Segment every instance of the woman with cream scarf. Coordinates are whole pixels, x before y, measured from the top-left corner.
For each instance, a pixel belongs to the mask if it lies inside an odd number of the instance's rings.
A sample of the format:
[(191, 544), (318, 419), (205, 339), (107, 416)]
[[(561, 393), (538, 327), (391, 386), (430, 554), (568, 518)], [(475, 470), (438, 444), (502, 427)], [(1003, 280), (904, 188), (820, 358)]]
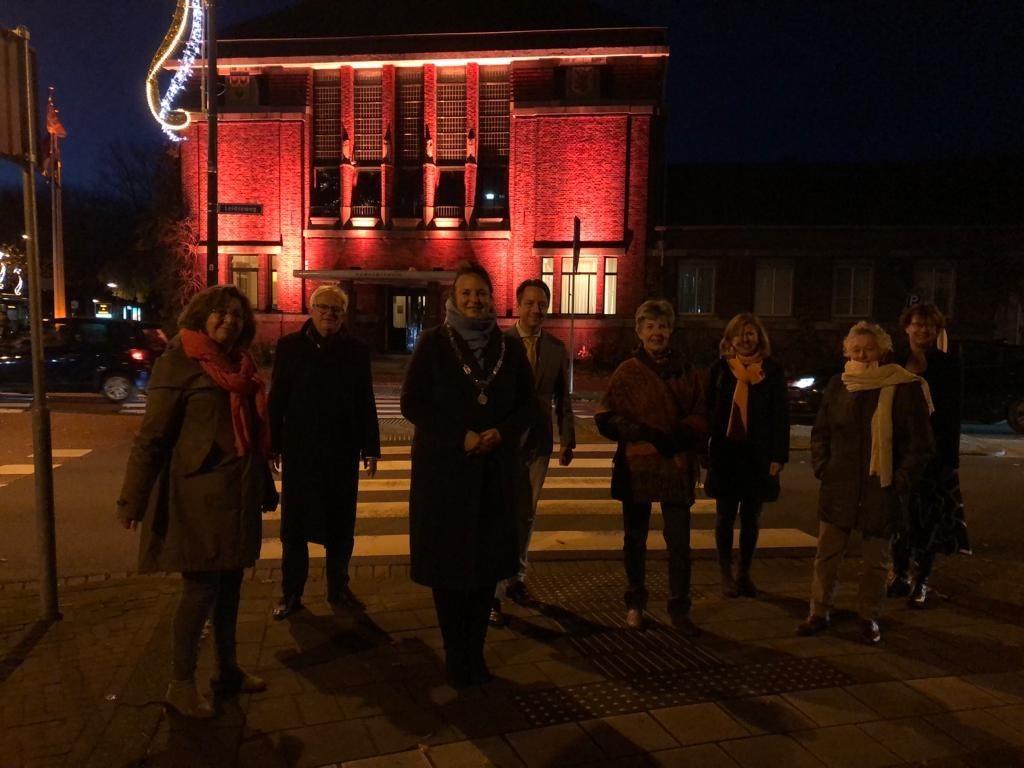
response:
[[(711, 433), (709, 448), (710, 463), (705, 485), (706, 495), (716, 499), (716, 522), (715, 535), (722, 580), (722, 592), (727, 597), (757, 597), (750, 571), (759, 533), (759, 517), (763, 503), (775, 501), (779, 493), (779, 474), (788, 460), (790, 430), (788, 400), (784, 369), (772, 358), (769, 338), (759, 318), (751, 313), (740, 313), (726, 325), (720, 347), (722, 357), (710, 368), (706, 404)], [(734, 528), (737, 515), (740, 519), (738, 574), (734, 578), (732, 569)]]
[(891, 540), (901, 521), (901, 497), (909, 492), (935, 452), (929, 417), (932, 407), (926, 382), (897, 364), (878, 364), (893, 349), (889, 335), (877, 325), (864, 321), (854, 324), (844, 341), (845, 372), (829, 381), (812, 431), (811, 446), (814, 474), (821, 482), (819, 501), (820, 531), (814, 565), (810, 616), (796, 628), (799, 635), (811, 635), (828, 628), (837, 585), (838, 573), (850, 534), (855, 530), (863, 534), (863, 561), (857, 605), (862, 641), (874, 645), (882, 639), (878, 621), (884, 602), (888, 572), (891, 566)]

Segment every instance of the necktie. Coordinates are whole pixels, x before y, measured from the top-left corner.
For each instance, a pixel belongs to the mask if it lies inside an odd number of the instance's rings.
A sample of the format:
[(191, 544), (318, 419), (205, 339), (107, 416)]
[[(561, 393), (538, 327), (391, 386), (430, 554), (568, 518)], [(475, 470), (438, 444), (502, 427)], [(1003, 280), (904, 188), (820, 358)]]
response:
[(528, 359), (533, 370), (536, 370), (537, 364), (537, 354), (536, 350), (537, 336), (527, 336), (522, 338), (526, 348), (526, 350)]

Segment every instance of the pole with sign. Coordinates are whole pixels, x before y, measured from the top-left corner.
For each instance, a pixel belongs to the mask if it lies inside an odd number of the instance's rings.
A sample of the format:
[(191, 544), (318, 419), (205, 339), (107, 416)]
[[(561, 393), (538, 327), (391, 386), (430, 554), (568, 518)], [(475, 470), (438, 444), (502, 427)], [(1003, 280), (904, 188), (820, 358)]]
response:
[(569, 388), (570, 394), (574, 393), (574, 374), (575, 348), (574, 329), (576, 276), (580, 255), (580, 238), (581, 222), (579, 217), (573, 218), (572, 263), (572, 273), (570, 277), (569, 303), (570, 319), (569, 344)]
[(207, 286), (217, 285), (219, 281), (218, 242), (219, 235), (218, 228), (218, 103), (219, 92), (217, 72), (216, 0), (206, 0), (207, 60), (206, 74), (207, 82), (206, 94), (207, 98), (208, 139), (207, 156)]
[(29, 314), (31, 338), (31, 365), (33, 384), (32, 413), (35, 493), (40, 572), (40, 592), (42, 617), (45, 622), (60, 619), (58, 603), (50, 420), (46, 397), (42, 337), (42, 308), (35, 179), (38, 164), (34, 53), (29, 45), (30, 35), (25, 27), (13, 31), (0, 29), (0, 156), (22, 166), (25, 238), (29, 275)]

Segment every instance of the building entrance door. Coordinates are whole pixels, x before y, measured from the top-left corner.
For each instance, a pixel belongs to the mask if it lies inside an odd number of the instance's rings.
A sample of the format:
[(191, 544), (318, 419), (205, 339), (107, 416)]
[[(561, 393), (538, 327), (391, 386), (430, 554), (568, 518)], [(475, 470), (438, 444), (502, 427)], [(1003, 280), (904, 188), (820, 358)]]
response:
[(412, 290), (405, 288), (388, 288), (386, 352), (393, 354), (407, 354), (412, 352), (422, 330), (426, 311), (426, 292), (422, 290)]

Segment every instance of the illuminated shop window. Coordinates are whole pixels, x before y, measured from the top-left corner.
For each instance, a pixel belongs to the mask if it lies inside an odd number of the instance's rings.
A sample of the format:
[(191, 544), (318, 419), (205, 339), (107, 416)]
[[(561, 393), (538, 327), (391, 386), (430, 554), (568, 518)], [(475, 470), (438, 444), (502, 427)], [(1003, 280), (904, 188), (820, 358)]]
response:
[(784, 261), (762, 260), (757, 263), (755, 274), (755, 313), (762, 317), (779, 316), (790, 316), (792, 312), (793, 290), (793, 277), (794, 271), (792, 262)]
[[(579, 260), (578, 269), (575, 276), (575, 283), (573, 287), (572, 257), (562, 257), (561, 292), (561, 300), (560, 305), (562, 313), (568, 313), (570, 306), (575, 314), (596, 314), (596, 309), (598, 262), (596, 257), (582, 256)], [(573, 291), (573, 300), (570, 304), (570, 291)]]
[(604, 289), (604, 314), (608, 315), (612, 315), (616, 314), (617, 308), (617, 257), (605, 257), (605, 264)]
[(866, 318), (871, 315), (873, 295), (873, 267), (870, 262), (840, 261), (834, 267), (833, 317), (855, 317)]
[(714, 262), (691, 261), (687, 260), (679, 262), (677, 294), (677, 314), (692, 315), (712, 314), (714, 310), (714, 300), (716, 269)]

